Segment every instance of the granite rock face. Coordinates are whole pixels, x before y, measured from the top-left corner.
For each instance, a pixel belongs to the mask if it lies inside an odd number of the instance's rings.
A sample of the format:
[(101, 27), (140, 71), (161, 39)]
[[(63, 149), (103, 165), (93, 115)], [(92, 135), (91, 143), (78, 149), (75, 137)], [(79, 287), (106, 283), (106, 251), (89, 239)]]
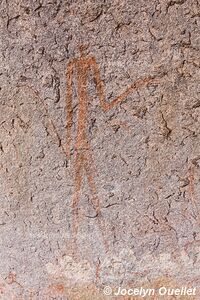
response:
[[(115, 1), (23, 0), (1, 0), (0, 6), (0, 230), (0, 299), (61, 299), (65, 300), (110, 299), (109, 290), (102, 290), (108, 286), (115, 290), (120, 286), (126, 288), (131, 287), (158, 288), (162, 286), (177, 288), (184, 286), (197, 288), (196, 296), (181, 296), (176, 299), (200, 299), (200, 293), (200, 118), (200, 0), (125, 0)], [(148, 299), (174, 299), (170, 296), (153, 295)], [(145, 299), (141, 296), (124, 296), (123, 299)]]

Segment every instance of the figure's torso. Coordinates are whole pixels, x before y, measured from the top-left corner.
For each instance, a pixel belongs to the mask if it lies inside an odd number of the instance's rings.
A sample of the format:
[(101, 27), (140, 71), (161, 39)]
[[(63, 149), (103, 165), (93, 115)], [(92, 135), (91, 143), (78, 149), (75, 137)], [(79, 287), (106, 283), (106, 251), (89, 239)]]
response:
[(81, 58), (75, 62), (75, 67), (76, 79), (78, 90), (78, 120), (77, 131), (76, 148), (83, 148), (87, 147), (87, 118), (88, 108), (89, 96), (87, 90), (88, 85), (89, 73), (91, 65), (91, 59), (89, 58)]

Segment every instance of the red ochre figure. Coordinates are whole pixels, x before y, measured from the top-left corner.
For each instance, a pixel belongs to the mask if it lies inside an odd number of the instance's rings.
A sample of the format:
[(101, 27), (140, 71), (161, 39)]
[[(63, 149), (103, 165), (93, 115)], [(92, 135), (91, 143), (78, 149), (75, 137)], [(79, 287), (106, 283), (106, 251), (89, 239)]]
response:
[(101, 106), (104, 111), (108, 111), (121, 102), (127, 97), (129, 93), (136, 89), (149, 83), (155, 78), (149, 77), (137, 81), (118, 97), (108, 104), (105, 99), (104, 86), (100, 76), (98, 65), (94, 57), (84, 55), (84, 51), (86, 47), (82, 45), (80, 49), (81, 56), (68, 64), (67, 69), (67, 101), (66, 105), (67, 111), (67, 148), (66, 150), (68, 159), (70, 156), (70, 147), (72, 140), (72, 132), (71, 132), (73, 121), (73, 108), (72, 104), (73, 94), (73, 76), (76, 80), (78, 103), (78, 111), (77, 130), (74, 149), (75, 156), (74, 163), (74, 171), (75, 175), (74, 180), (74, 192), (72, 202), (73, 215), (72, 228), (73, 244), (76, 249), (76, 238), (78, 231), (79, 223), (78, 206), (80, 199), (83, 179), (86, 175), (92, 198), (91, 201), (92, 205), (95, 210), (100, 230), (103, 236), (104, 245), (107, 251), (108, 247), (105, 235), (106, 229), (101, 215), (101, 211), (95, 181), (95, 174), (94, 167), (90, 145), (87, 136), (88, 109), (89, 101), (89, 97), (87, 89), (88, 81), (90, 77), (89, 76), (92, 72), (96, 85), (97, 93)]

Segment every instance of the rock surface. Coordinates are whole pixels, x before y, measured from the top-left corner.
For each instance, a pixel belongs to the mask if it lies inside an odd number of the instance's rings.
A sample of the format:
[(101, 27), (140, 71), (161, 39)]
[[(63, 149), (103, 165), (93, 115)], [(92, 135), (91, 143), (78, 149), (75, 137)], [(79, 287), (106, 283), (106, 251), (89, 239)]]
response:
[[(200, 146), (200, 0), (122, 0), (118, 1), (76, 0), (0, 0), (0, 6), (0, 211), (0, 299), (6, 300), (15, 299), (61, 299), (65, 300), (112, 299), (105, 295), (105, 287), (135, 287), (158, 288), (162, 286), (179, 288), (185, 286), (197, 288), (196, 296), (184, 296), (176, 299), (200, 299)], [(172, 295), (163, 297), (156, 295), (148, 299), (174, 299)], [(140, 297), (124, 296), (123, 299), (144, 299)]]

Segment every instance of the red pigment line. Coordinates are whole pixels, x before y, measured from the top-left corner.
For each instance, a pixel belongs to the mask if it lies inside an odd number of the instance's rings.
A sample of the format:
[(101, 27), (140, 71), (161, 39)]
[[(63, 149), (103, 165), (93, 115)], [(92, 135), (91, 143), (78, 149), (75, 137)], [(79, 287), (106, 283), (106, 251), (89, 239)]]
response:
[(189, 180), (189, 192), (193, 205), (194, 209), (196, 210), (197, 216), (197, 221), (200, 225), (200, 220), (199, 211), (196, 199), (194, 187), (194, 167), (193, 165), (189, 167), (189, 174), (188, 178)]

